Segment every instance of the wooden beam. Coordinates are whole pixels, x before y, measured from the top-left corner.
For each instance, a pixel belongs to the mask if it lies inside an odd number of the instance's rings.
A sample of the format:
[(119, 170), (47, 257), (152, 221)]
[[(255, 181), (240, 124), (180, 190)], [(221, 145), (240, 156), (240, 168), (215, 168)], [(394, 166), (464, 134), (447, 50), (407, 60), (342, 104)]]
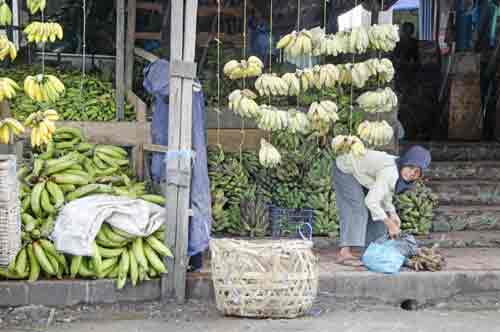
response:
[(159, 32), (135, 32), (135, 39), (144, 40), (161, 40), (161, 33)]
[(126, 89), (131, 90), (133, 83), (134, 54), (135, 40), (136, 18), (136, 0), (127, 0), (127, 27), (126, 50), (126, 56), (125, 67)]
[(118, 120), (124, 120), (125, 100), (125, 76), (125, 27), (125, 0), (116, 0), (116, 54), (115, 75), (116, 97), (116, 109), (117, 113), (116, 116)]
[(136, 7), (138, 9), (153, 11), (160, 13), (162, 12), (162, 8), (163, 8), (162, 4), (158, 3), (147, 2), (143, 2), (139, 1), (141, 2), (137, 2)]
[(137, 56), (150, 62), (153, 62), (159, 59), (157, 56), (141, 48), (135, 48), (134, 50), (134, 54)]
[(127, 93), (127, 101), (134, 106), (136, 117), (137, 122), (146, 122), (146, 119), (147, 107), (146, 103), (139, 98), (132, 90), (128, 90)]

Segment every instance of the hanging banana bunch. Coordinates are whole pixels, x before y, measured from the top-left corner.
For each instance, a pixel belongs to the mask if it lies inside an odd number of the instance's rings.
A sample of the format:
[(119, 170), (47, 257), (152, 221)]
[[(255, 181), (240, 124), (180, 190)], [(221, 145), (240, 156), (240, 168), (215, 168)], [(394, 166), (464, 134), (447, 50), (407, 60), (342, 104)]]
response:
[(255, 56), (250, 56), (247, 60), (243, 60), (239, 61), (235, 60), (232, 60), (225, 64), (223, 69), (223, 73), (232, 80), (240, 79), (243, 78), (256, 77), (262, 74), (262, 70), (264, 66), (263, 62), (259, 58)]
[(59, 119), (58, 113), (54, 110), (48, 110), (44, 111), (40, 111), (30, 114), (25, 122), (25, 126), (31, 127), (31, 144), (33, 147), (37, 147), (48, 144), (52, 139), (53, 134), (56, 130), (55, 123), (53, 123)]
[(356, 101), (361, 109), (362, 108), (365, 112), (374, 113), (391, 112), (398, 104), (398, 99), (396, 95), (392, 89), (388, 87), (384, 89), (378, 89), (375, 91), (369, 91), (364, 93), (358, 97)]
[(360, 139), (356, 136), (349, 135), (351, 136), (337, 135), (332, 141), (332, 147), (337, 155), (341, 155), (351, 153), (354, 157), (359, 158), (363, 157), (366, 153), (366, 149), (364, 145)]
[(295, 133), (307, 134), (310, 130), (311, 124), (307, 115), (307, 114), (304, 113), (294, 109), (290, 109), (288, 112), (290, 115), (289, 119), (288, 128), (290, 132)]
[(251, 90), (246, 89), (244, 90), (235, 90), (228, 95), (229, 105), (229, 109), (241, 116), (247, 118), (254, 117), (258, 115), (259, 107), (254, 100), (257, 96)]
[(16, 119), (12, 118), (7, 118), (0, 121), (0, 143), (3, 144), (8, 144), (10, 143), (11, 133), (17, 136), (21, 136), (24, 132), (24, 128)]
[(3, 35), (0, 35), (0, 61), (2, 61), (8, 56), (10, 57), (11, 61), (14, 61), (17, 56), (17, 50), (14, 44), (10, 41), (9, 41), (7, 37)]
[(290, 114), (286, 111), (280, 110), (273, 106), (267, 105), (261, 105), (259, 108), (259, 114), (257, 120), (257, 125), (260, 129), (268, 131), (274, 131), (283, 130), (287, 128), (289, 124), (290, 118)]
[(261, 96), (287, 96), (289, 91), (289, 84), (282, 78), (278, 76), (274, 73), (266, 73), (258, 77), (255, 83), (255, 87)]
[(335, 56), (346, 53), (349, 43), (348, 34), (341, 32), (331, 35), (327, 35), (320, 39), (316, 46), (313, 50), (313, 55), (318, 56), (324, 55)]
[(369, 121), (365, 121), (360, 124), (357, 131), (360, 138), (364, 141), (373, 146), (382, 146), (386, 145), (390, 143), (394, 135), (394, 131), (392, 127), (384, 120), (382, 121), (371, 122)]
[(300, 90), (303, 92), (307, 91), (312, 88), (314, 87), (314, 81), (315, 77), (313, 69), (307, 68), (303, 70), (298, 70), (296, 71), (296, 75), (300, 82)]
[(57, 77), (53, 75), (44, 74), (39, 74), (35, 76), (26, 76), (24, 83), (24, 90), (27, 95), (34, 100), (41, 102), (44, 101), (48, 101), (55, 102), (64, 93), (65, 89), (64, 85)]
[(30, 11), (31, 14), (33, 15), (37, 13), (39, 11), (43, 12), (46, 6), (46, 0), (27, 0), (27, 6)]
[(12, 12), (10, 8), (6, 2), (4, 1), (6, 0), (0, 0), (0, 25), (5, 25), (3, 26), (10, 25), (12, 21)]
[(340, 72), (337, 66), (330, 64), (319, 66), (314, 66), (313, 71), (315, 76), (314, 79), (315, 85), (317, 89), (327, 88), (329, 89), (334, 88), (340, 77)]
[(259, 160), (262, 165), (266, 168), (273, 168), (277, 166), (277, 165), (281, 163), (281, 156), (279, 152), (273, 145), (269, 143), (264, 139), (262, 138), (260, 144), (261, 142), (261, 146), (259, 152)]
[(304, 28), (298, 33), (294, 31), (288, 34), (281, 38), (277, 44), (277, 48), (284, 50), (285, 55), (292, 57), (296, 57), (304, 55), (311, 55), (313, 48), (312, 33)]
[(375, 25), (371, 26), (368, 32), (370, 44), (370, 47), (376, 50), (387, 52), (393, 51), (400, 39), (399, 36), (399, 28), (397, 25), (387, 24), (380, 25)]
[(29, 43), (34, 42), (39, 43), (54, 42), (58, 39), (62, 40), (63, 36), (63, 29), (59, 23), (49, 22), (40, 22), (36, 21), (31, 23), (24, 29), (24, 33), (27, 34), (27, 38)]
[(326, 136), (330, 130), (332, 124), (339, 120), (338, 111), (337, 105), (333, 101), (325, 100), (320, 102), (314, 102), (310, 105), (309, 110), (307, 115), (309, 119), (311, 124), (311, 128), (317, 131), (320, 136)]
[(2, 77), (1, 79), (0, 77), (0, 102), (1, 102), (5, 99), (11, 99), (15, 97), (16, 95), (16, 90), (19, 90), (20, 88), (17, 84), (16, 82), (11, 79), (6, 77)]
[(362, 54), (366, 52), (370, 44), (369, 35), (367, 29), (364, 27), (356, 27), (351, 30), (350, 35), (348, 52), (355, 54)]
[(288, 88), (287, 95), (290, 96), (296, 96), (300, 94), (301, 90), (301, 84), (299, 78), (294, 74), (296, 73), (285, 73), (282, 77), (281, 79), (286, 83)]

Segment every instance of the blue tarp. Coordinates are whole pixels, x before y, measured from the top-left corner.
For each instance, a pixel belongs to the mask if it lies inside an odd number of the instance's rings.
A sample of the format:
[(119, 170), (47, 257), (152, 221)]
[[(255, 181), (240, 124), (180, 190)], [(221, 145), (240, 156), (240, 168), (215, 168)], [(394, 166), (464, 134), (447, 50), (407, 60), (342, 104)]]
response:
[(414, 10), (419, 8), (419, 4), (420, 0), (400, 0), (394, 4), (391, 8), (396, 11), (401, 10)]
[[(202, 89), (193, 92), (192, 145), (195, 152), (195, 158), (193, 164), (191, 184), (191, 206), (193, 213), (189, 227), (188, 255), (192, 256), (207, 249), (210, 237), (211, 221), (211, 199), (208, 172), (206, 139), (205, 118), (205, 101)], [(155, 108), (152, 121), (152, 144), (168, 145), (169, 106), (166, 100), (169, 92), (169, 61), (160, 59), (147, 66), (144, 70), (144, 88), (155, 97)], [(165, 171), (165, 153), (154, 153), (151, 168), (152, 179), (156, 183), (165, 183), (166, 176)]]

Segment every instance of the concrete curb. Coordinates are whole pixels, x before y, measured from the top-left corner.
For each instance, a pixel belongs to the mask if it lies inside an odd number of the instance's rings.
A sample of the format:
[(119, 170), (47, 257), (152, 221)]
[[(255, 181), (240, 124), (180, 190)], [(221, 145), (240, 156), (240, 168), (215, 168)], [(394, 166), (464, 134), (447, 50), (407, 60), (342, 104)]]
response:
[[(459, 295), (463, 296), (488, 293), (500, 293), (500, 271), (446, 271), (442, 272), (403, 272), (397, 275), (390, 276), (368, 272), (339, 272), (320, 276), (320, 294), (330, 296), (347, 301), (359, 301), (367, 299), (374, 300), (381, 303), (398, 305), (405, 300), (410, 299), (423, 303), (428, 303), (446, 300)], [(116, 290), (113, 280), (63, 280), (61, 281), (41, 281), (33, 283), (11, 281), (5, 282), (0, 282), (0, 307), (12, 307), (32, 305), (40, 305), (56, 307), (70, 306), (80, 304), (101, 304), (123, 302), (136, 302), (155, 301), (160, 299), (161, 289), (161, 280), (154, 280), (143, 283), (135, 288), (127, 286), (121, 291)], [(214, 301), (214, 290), (209, 273), (193, 273), (188, 275), (187, 282), (187, 294), (189, 298), (207, 301)]]

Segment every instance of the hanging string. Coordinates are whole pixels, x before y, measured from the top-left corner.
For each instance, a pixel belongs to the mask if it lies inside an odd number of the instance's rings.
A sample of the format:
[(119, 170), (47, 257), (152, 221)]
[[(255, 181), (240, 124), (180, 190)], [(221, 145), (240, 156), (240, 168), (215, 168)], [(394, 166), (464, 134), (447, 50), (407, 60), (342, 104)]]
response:
[[(247, 0), (244, 0), (244, 7), (243, 9), (244, 11), (243, 16), (244, 14), (243, 25), (243, 59), (246, 60), (247, 34)], [(239, 148), (240, 164), (242, 163), (243, 146), (244, 146), (246, 136), (245, 127), (245, 118), (241, 117), (241, 128), (240, 132), (241, 136), (241, 140)], [(246, 87), (246, 79), (244, 76), (243, 81), (243, 89), (247, 88)]]
[[(45, 46), (46, 42), (43, 42), (42, 45), (42, 75), (46, 74), (45, 73)], [(44, 10), (41, 10), (41, 18), (42, 24), (44, 23), (45, 19), (44, 14)]]
[[(301, 5), (301, 0), (297, 0), (297, 32), (300, 32), (300, 23)], [(299, 111), (300, 105), (300, 95), (302, 90), (303, 89), (300, 89), (301, 91), (298, 92), (297, 97), (297, 111)]]
[(221, 96), (220, 77), (220, 44), (221, 42), (220, 37), (220, 33), (221, 21), (220, 23), (221, 15), (221, 9), (220, 0), (217, 0), (217, 58), (217, 74), (216, 72), (217, 85), (217, 133), (216, 131), (217, 147), (222, 151), (221, 138), (221, 114), (220, 116), (221, 111), (220, 94)]
[[(384, 9), (384, 0), (382, 0), (381, 3), (381, 9), (378, 14), (377, 21), (378, 24), (380, 24), (380, 11), (381, 13)], [(378, 89), (380, 89), (381, 85), (380, 74), (377, 74), (377, 81)], [(381, 118), (380, 112), (377, 112), (376, 118), (379, 122)], [(381, 56), (381, 50), (378, 50), (378, 59), (380, 62)]]
[(83, 101), (83, 95), (84, 85), (86, 74), (86, 0), (82, 0), (82, 9), (83, 17), (82, 26), (83, 24), (82, 31), (82, 76), (80, 86), (80, 94), (81, 110), (85, 112), (85, 105)]
[[(350, 94), (350, 99), (349, 128), (349, 135), (352, 135), (353, 119), (353, 102), (354, 86), (352, 81), (351, 79)], [(351, 65), (353, 65), (355, 61), (355, 54), (353, 51), (352, 56)], [(352, 32), (353, 20), (353, 16), (351, 14), (350, 18), (351, 22), (351, 34)], [(358, 5), (358, 1), (356, 0), (355, 1), (354, 9)]]
[[(273, 38), (273, 0), (271, 0), (270, 3), (270, 11), (269, 32), (269, 73), (272, 73), (272, 64)], [(271, 144), (272, 137), (271, 132), (269, 132), (268, 135), (268, 140)], [(271, 105), (271, 95), (269, 95), (269, 105)]]

